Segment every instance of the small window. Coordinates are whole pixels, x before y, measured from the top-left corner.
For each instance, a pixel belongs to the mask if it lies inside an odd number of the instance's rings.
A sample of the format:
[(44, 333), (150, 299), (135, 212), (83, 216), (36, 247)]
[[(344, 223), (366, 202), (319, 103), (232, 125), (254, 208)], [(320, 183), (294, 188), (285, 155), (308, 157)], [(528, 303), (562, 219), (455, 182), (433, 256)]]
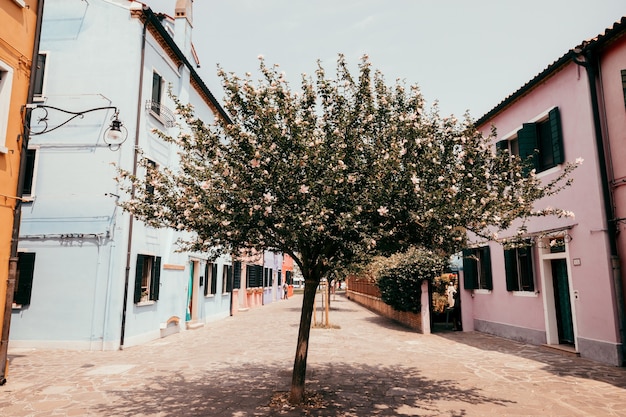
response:
[(0, 153), (6, 153), (8, 150), (5, 145), (6, 145), (8, 126), (8, 118), (11, 101), (11, 95), (13, 76), (13, 68), (0, 60)]
[(216, 294), (217, 289), (218, 269), (218, 265), (214, 263), (205, 263), (205, 274), (206, 280), (205, 278), (204, 294), (205, 296), (212, 295)]
[(264, 268), (264, 272), (263, 285), (265, 287), (269, 287), (273, 286), (273, 269), (269, 268)]
[(147, 201), (151, 201), (154, 194), (155, 188), (151, 181), (152, 173), (158, 169), (158, 166), (156, 162), (152, 160), (147, 160), (146, 163), (147, 167), (146, 172), (146, 189)]
[(533, 262), (532, 261), (532, 247), (528, 241), (528, 246), (524, 246), (516, 248), (508, 249), (504, 251), (506, 280), (507, 291), (521, 291), (534, 292)]
[(224, 265), (223, 269), (222, 278), (222, 293), (227, 293), (232, 291), (232, 283), (233, 267), (230, 265)]
[(232, 288), (236, 289), (240, 289), (242, 287), (241, 286), (242, 265), (241, 261), (235, 261), (233, 264), (233, 281)]
[(20, 307), (30, 305), (34, 272), (35, 258), (35, 253), (19, 252), (18, 256), (17, 275), (14, 290), (13, 303), (14, 307)]
[(46, 64), (48, 57), (48, 53), (39, 53), (37, 59), (35, 70), (33, 76), (34, 92), (33, 101), (43, 101), (45, 97), (46, 78)]
[(25, 155), (25, 172), (24, 181), (22, 189), (22, 197), (28, 200), (32, 198), (35, 194), (35, 170), (37, 163), (38, 153), (37, 149), (27, 149)]
[(135, 285), (134, 302), (136, 303), (154, 301), (158, 300), (159, 296), (161, 260), (161, 257), (157, 257), (149, 255), (138, 254), (137, 258), (135, 280)]
[(490, 250), (489, 246), (479, 248), (467, 249), (463, 251), (464, 283), (464, 289), (478, 289), (493, 290), (490, 254)]
[(152, 97), (151, 95), (152, 105), (151, 109), (156, 115), (160, 115), (162, 98), (162, 88), (163, 82), (162, 78), (158, 73), (154, 72), (153, 74), (152, 89)]
[(293, 285), (292, 272), (293, 271), (285, 271), (285, 284), (289, 285)]

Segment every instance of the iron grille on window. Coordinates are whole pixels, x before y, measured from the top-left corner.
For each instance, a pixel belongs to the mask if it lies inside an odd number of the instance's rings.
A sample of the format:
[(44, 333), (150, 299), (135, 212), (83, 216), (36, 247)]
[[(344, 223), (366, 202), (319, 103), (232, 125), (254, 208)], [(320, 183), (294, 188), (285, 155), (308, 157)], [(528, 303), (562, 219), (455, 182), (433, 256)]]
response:
[(151, 115), (161, 122), (165, 127), (169, 128), (174, 127), (176, 118), (173, 112), (169, 109), (160, 103), (156, 101), (152, 100), (147, 100), (145, 108), (149, 111)]

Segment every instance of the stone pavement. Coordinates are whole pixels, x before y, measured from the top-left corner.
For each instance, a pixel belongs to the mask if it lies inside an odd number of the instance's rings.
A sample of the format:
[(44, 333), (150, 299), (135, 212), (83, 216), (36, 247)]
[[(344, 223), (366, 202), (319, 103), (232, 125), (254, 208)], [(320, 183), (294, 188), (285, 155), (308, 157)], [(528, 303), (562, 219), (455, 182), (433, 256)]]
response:
[(330, 322), (339, 329), (312, 329), (308, 363), (307, 388), (325, 408), (295, 408), (270, 400), (289, 388), (302, 296), (297, 296), (211, 323), (198, 330), (187, 331), (122, 351), (103, 352), (9, 349), (11, 363), (7, 385), (0, 387), (0, 416), (300, 416), (626, 416), (626, 369), (606, 366), (576, 357), (566, 357), (540, 348), (478, 333), (444, 333), (421, 335), (393, 323), (338, 295), (331, 305)]

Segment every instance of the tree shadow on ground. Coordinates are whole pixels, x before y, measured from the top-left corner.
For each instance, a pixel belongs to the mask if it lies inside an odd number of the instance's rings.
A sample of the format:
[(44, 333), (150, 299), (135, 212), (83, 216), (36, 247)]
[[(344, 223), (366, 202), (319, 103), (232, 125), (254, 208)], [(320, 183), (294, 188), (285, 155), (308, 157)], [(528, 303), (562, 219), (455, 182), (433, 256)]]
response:
[(454, 380), (436, 380), (424, 378), (418, 369), (409, 367), (388, 367), (340, 363), (310, 366), (307, 375), (307, 392), (316, 398), (314, 406), (294, 407), (284, 403), (272, 403), (272, 398), (282, 391), (288, 391), (292, 371), (277, 363), (267, 364), (240, 364), (209, 371), (202, 374), (195, 371), (192, 378), (181, 371), (152, 377), (139, 386), (123, 387), (107, 391), (110, 402), (91, 409), (95, 414), (113, 416), (159, 415), (163, 417), (178, 416), (244, 417), (251, 416), (322, 416), (328, 417), (395, 416), (416, 415), (425, 416), (466, 416), (469, 405), (488, 404), (505, 407), (515, 403), (505, 399), (486, 396), (478, 388), (464, 389)]
[(607, 383), (626, 390), (626, 368), (615, 367), (586, 359), (552, 352), (540, 346), (528, 344), (480, 332), (449, 332), (447, 333), (437, 333), (436, 336), (486, 351), (494, 351), (539, 362), (544, 364), (541, 369), (561, 377), (572, 377), (592, 380)]

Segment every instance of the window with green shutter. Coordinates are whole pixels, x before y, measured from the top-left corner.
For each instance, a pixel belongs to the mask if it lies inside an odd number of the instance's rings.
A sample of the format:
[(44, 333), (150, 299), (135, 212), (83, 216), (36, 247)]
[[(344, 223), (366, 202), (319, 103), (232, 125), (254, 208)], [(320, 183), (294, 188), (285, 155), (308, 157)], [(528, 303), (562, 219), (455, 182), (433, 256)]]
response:
[(493, 286), (491, 264), (489, 245), (484, 247), (468, 249), (463, 250), (464, 288), (469, 290), (474, 289), (482, 289), (491, 290)]
[(563, 141), (559, 109), (556, 107), (549, 111), (547, 118), (537, 122), (523, 124), (522, 128), (517, 133), (517, 137), (520, 157), (526, 164), (524, 172), (527, 175), (533, 168), (538, 173), (559, 165), (565, 161), (563, 146)]
[(19, 252), (18, 257), (17, 274), (13, 298), (13, 303), (19, 306), (23, 306), (30, 305), (31, 299), (35, 259), (35, 253), (23, 252)]
[(534, 279), (532, 257), (532, 246), (531, 245), (504, 250), (506, 281), (507, 291), (523, 291), (534, 292)]
[(153, 301), (157, 301), (159, 298), (160, 278), (161, 262), (161, 257), (157, 257), (150, 255), (137, 254), (137, 257), (135, 278), (134, 299), (134, 303)]

